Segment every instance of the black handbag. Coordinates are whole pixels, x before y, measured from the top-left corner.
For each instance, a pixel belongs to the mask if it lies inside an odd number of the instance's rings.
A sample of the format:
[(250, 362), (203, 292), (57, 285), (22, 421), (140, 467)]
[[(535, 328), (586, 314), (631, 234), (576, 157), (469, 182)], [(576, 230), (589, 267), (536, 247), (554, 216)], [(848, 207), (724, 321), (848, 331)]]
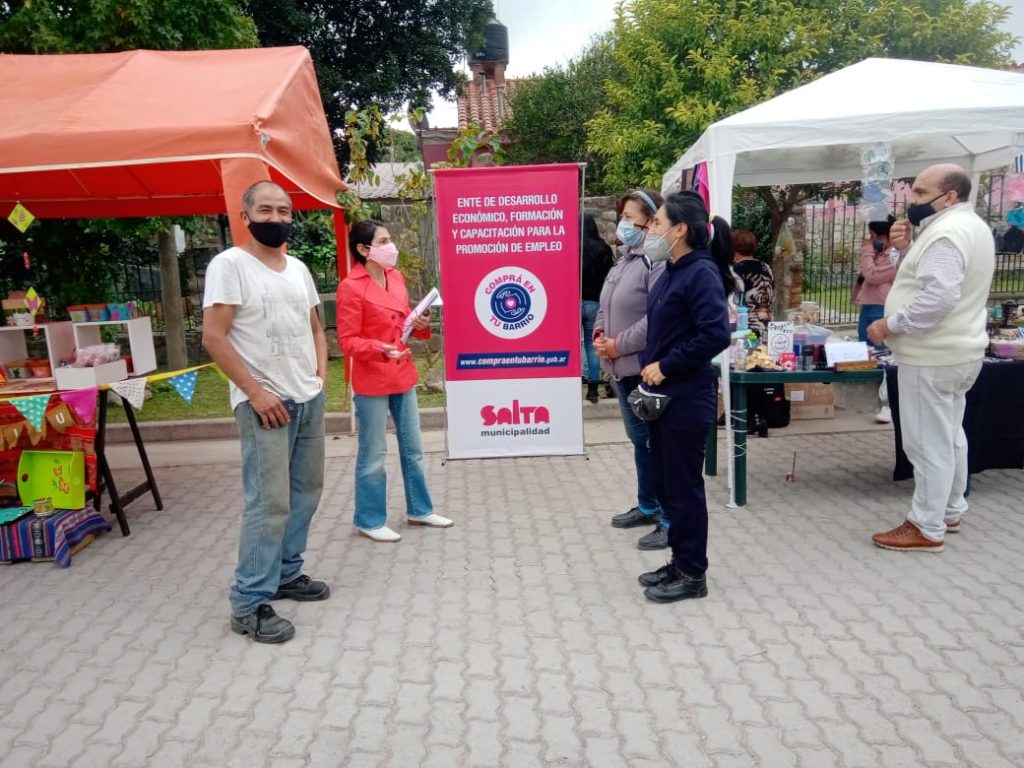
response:
[(628, 395), (627, 401), (637, 417), (646, 422), (653, 422), (660, 418), (667, 408), (671, 401), (671, 396), (649, 392), (640, 385)]

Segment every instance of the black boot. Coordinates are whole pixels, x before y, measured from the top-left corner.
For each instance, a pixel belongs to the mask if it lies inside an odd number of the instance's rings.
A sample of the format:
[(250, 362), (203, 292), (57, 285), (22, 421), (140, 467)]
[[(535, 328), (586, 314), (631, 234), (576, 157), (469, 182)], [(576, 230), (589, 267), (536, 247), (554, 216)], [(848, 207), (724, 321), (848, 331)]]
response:
[(673, 573), (673, 568), (670, 562), (653, 571), (647, 572), (638, 575), (638, 581), (642, 587), (647, 587), (655, 586), (665, 580), (669, 575)]
[(616, 397), (616, 394), (611, 383), (605, 382), (605, 390), (604, 399), (611, 399)]
[(588, 389), (586, 398), (589, 402), (597, 404), (599, 401), (598, 383), (588, 383)]
[(663, 580), (652, 586), (647, 587), (644, 591), (645, 596), (654, 602), (667, 603), (686, 599), (706, 597), (708, 593), (705, 576), (691, 576), (679, 570), (673, 563), (669, 572)]

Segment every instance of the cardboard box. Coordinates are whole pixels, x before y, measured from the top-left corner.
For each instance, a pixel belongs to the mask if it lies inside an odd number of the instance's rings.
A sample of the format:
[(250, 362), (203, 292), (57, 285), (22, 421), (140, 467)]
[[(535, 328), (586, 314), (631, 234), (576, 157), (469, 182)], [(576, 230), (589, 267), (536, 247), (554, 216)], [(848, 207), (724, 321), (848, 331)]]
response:
[(834, 418), (834, 393), (830, 384), (814, 383), (785, 384), (785, 395), (791, 406), (790, 415), (791, 420), (828, 419)]
[(88, 388), (123, 380), (127, 378), (127, 366), (125, 361), (121, 359), (93, 367), (78, 368), (74, 367), (65, 367), (57, 368), (55, 372), (57, 388), (61, 390), (71, 390)]
[(831, 419), (835, 417), (835, 409), (834, 405), (802, 405), (791, 403), (790, 416), (791, 421), (796, 420)]

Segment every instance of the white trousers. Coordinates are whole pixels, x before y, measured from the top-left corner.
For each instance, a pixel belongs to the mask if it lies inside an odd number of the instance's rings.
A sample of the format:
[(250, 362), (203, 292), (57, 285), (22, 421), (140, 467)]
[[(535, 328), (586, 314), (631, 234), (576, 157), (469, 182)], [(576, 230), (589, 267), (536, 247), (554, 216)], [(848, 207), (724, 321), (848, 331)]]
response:
[(900, 363), (898, 370), (899, 407), (903, 449), (914, 467), (915, 489), (907, 519), (919, 528), (924, 536), (935, 541), (943, 541), (947, 521), (957, 521), (967, 509), (965, 494), (968, 479), (967, 442), (962, 424), (966, 405), (966, 395), (979, 374), (982, 365), (980, 361), (946, 366), (917, 366)]

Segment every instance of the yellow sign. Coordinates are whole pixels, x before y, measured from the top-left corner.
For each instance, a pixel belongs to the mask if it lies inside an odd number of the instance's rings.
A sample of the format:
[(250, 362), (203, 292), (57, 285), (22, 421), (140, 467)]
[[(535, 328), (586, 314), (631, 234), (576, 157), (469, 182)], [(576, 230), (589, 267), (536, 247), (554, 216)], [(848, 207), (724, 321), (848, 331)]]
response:
[(19, 202), (15, 206), (8, 216), (8, 220), (21, 232), (24, 233), (35, 219), (34, 215)]

